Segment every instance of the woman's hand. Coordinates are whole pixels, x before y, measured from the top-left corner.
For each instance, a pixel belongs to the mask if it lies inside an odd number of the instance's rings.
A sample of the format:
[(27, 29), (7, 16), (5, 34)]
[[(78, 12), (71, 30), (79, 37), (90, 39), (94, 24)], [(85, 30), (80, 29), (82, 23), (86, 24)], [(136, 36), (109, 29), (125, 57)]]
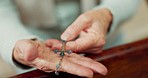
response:
[[(34, 67), (43, 71), (48, 72), (55, 71), (56, 67), (56, 66), (60, 60), (60, 56), (59, 55), (54, 53), (51, 49), (44, 44), (44, 42), (39, 41), (25, 40), (21, 40), (16, 43), (13, 54), (15, 60), (18, 61), (18, 62), (28, 66)], [(66, 54), (64, 57), (62, 62), (60, 71), (66, 72), (77, 75), (82, 76), (88, 77), (92, 77), (94, 72), (97, 73), (101, 73), (99, 74), (105, 75), (107, 72), (107, 70), (105, 66), (100, 63), (93, 60), (89, 58), (78, 55), (78, 54), (73, 53), (69, 55)]]
[[(112, 16), (109, 11), (108, 9), (102, 9), (98, 10), (92, 10), (85, 13), (79, 16), (74, 23), (71, 24), (64, 32), (61, 37), (61, 39), (68, 41), (66, 45), (68, 46), (68, 48), (76, 52), (83, 53), (89, 53), (96, 54), (100, 52), (101, 52), (102, 48), (105, 44), (106, 41), (105, 40), (106, 34), (109, 28), (110, 24), (112, 20)], [(61, 45), (58, 44), (62, 44), (58, 42), (60, 41), (51, 42), (53, 41), (51, 40), (46, 41), (50, 44), (52, 43), (52, 47), (55, 48), (60, 48)]]

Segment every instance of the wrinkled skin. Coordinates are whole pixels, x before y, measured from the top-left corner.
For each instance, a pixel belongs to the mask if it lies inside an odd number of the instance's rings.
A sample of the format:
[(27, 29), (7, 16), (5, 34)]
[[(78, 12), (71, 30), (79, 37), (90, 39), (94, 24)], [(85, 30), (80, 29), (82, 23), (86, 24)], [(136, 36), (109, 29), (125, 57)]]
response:
[[(109, 11), (108, 9), (101, 9), (99, 10), (92, 10), (85, 13), (79, 16), (74, 23), (71, 24), (64, 32), (61, 36), (61, 39), (68, 41), (66, 45), (67, 46), (66, 49), (69, 49), (75, 51), (73, 52), (82, 53), (87, 53), (96, 54), (100, 53), (105, 43), (105, 37), (108, 29), (112, 20), (112, 16)], [(13, 54), (15, 60), (25, 65), (37, 68), (46, 72), (55, 71), (56, 67), (55, 67), (58, 62), (59, 62), (60, 58), (57, 54), (54, 53), (51, 49), (55, 48), (60, 49), (62, 45), (60, 41), (55, 39), (50, 39), (46, 41), (44, 42), (46, 43), (39, 41), (25, 40), (21, 40), (16, 43)], [(89, 77), (93, 77), (93, 73), (99, 73), (103, 75), (107, 74), (107, 70), (105, 66), (100, 63), (93, 60), (87, 57), (81, 56), (75, 53), (72, 53), (72, 54), (64, 56), (64, 59), (63, 59), (60, 71), (66, 72), (77, 75), (82, 76)]]
[[(20, 40), (16, 43), (13, 54), (15, 60), (25, 65), (29, 66), (34, 67), (43, 71), (48, 72), (55, 71), (56, 67), (55, 67), (58, 63), (60, 59), (59, 55), (55, 54), (50, 48), (46, 46), (44, 42), (39, 41), (25, 40)], [(75, 53), (73, 53), (69, 55), (67, 53), (64, 57), (62, 62), (60, 71), (66, 72), (80, 76), (88, 77), (92, 78), (94, 73), (99, 73), (103, 75), (105, 75), (107, 72), (107, 70), (105, 66), (100, 63), (93, 60), (89, 58), (82, 56), (79, 55)]]
[[(68, 41), (66, 45), (67, 45), (67, 48), (79, 53), (86, 53), (97, 54), (101, 52), (103, 47), (104, 46), (106, 41), (105, 40), (106, 34), (108, 30), (112, 20), (112, 16), (109, 10), (107, 9), (101, 9), (99, 10), (92, 10), (85, 13), (79, 16), (64, 32), (61, 36), (61, 39)], [(53, 48), (57, 48), (60, 49), (61, 44), (59, 40), (54, 39), (50, 39), (46, 41), (46, 43), (49, 47)]]

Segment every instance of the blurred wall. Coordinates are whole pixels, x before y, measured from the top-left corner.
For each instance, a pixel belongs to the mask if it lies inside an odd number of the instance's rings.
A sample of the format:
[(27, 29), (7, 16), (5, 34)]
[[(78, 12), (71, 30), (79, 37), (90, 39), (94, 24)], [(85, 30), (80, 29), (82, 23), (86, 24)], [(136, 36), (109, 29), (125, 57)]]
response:
[(148, 1), (146, 0), (142, 0), (140, 7), (139, 7), (137, 12), (132, 19), (126, 22), (125, 22), (121, 28), (122, 32), (125, 32), (124, 37), (124, 39), (126, 43), (129, 42), (130, 42), (142, 39), (148, 37), (148, 2), (147, 4)]
[(146, 0), (141, 0), (140, 6), (138, 7), (136, 13), (132, 16), (133, 17), (129, 19), (125, 21), (125, 22), (121, 24), (120, 28), (115, 31), (114, 34), (114, 38), (108, 38), (107, 41), (107, 46), (106, 44), (105, 49), (116, 46), (132, 42), (146, 38), (148, 38), (148, 1)]

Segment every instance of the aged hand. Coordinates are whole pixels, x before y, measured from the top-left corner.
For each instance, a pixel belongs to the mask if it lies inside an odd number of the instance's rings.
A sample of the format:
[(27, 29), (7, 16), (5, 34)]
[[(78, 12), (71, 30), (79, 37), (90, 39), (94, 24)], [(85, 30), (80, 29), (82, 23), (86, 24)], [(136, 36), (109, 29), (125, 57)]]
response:
[[(59, 55), (54, 53), (53, 51), (42, 42), (40, 41), (25, 40), (21, 40), (17, 42), (14, 48), (14, 50), (13, 55), (15, 60), (25, 65), (29, 66), (34, 67), (43, 71), (48, 72), (55, 71), (57, 65), (60, 59)], [(73, 53), (69, 55), (65, 55), (62, 61), (61, 67), (60, 71), (66, 72), (77, 75), (82, 76), (88, 77), (92, 77), (94, 72), (97, 73), (101, 73), (99, 74), (105, 75), (107, 72), (107, 70), (105, 66), (98, 62), (92, 60), (92, 59), (82, 56), (81, 56), (77, 54)]]
[[(89, 11), (79, 16), (74, 23), (69, 26), (62, 35), (61, 38), (62, 39), (68, 41), (66, 45), (68, 46), (68, 48), (76, 52), (83, 53), (89, 53), (96, 54), (100, 52), (101, 52), (103, 45), (104, 47), (106, 34), (110, 25), (112, 18), (112, 17), (108, 9), (101, 9), (99, 10), (95, 10)], [(53, 41), (49, 39), (47, 42), (48, 43), (52, 43), (52, 47), (56, 48), (60, 48), (61, 45), (58, 44), (60, 44), (59, 41), (55, 40), (54, 41), (56, 42), (51, 42)]]

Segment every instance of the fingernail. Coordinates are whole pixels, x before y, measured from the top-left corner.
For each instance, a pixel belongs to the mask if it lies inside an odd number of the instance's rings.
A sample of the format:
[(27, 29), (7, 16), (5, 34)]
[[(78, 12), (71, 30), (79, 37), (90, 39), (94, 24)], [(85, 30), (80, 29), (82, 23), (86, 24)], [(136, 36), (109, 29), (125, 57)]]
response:
[(103, 69), (105, 70), (102, 70), (102, 75), (107, 75), (108, 70), (107, 69)]
[(70, 36), (71, 35), (67, 33), (63, 33), (65, 34), (62, 34), (61, 39), (67, 41), (68, 41), (68, 40)]

